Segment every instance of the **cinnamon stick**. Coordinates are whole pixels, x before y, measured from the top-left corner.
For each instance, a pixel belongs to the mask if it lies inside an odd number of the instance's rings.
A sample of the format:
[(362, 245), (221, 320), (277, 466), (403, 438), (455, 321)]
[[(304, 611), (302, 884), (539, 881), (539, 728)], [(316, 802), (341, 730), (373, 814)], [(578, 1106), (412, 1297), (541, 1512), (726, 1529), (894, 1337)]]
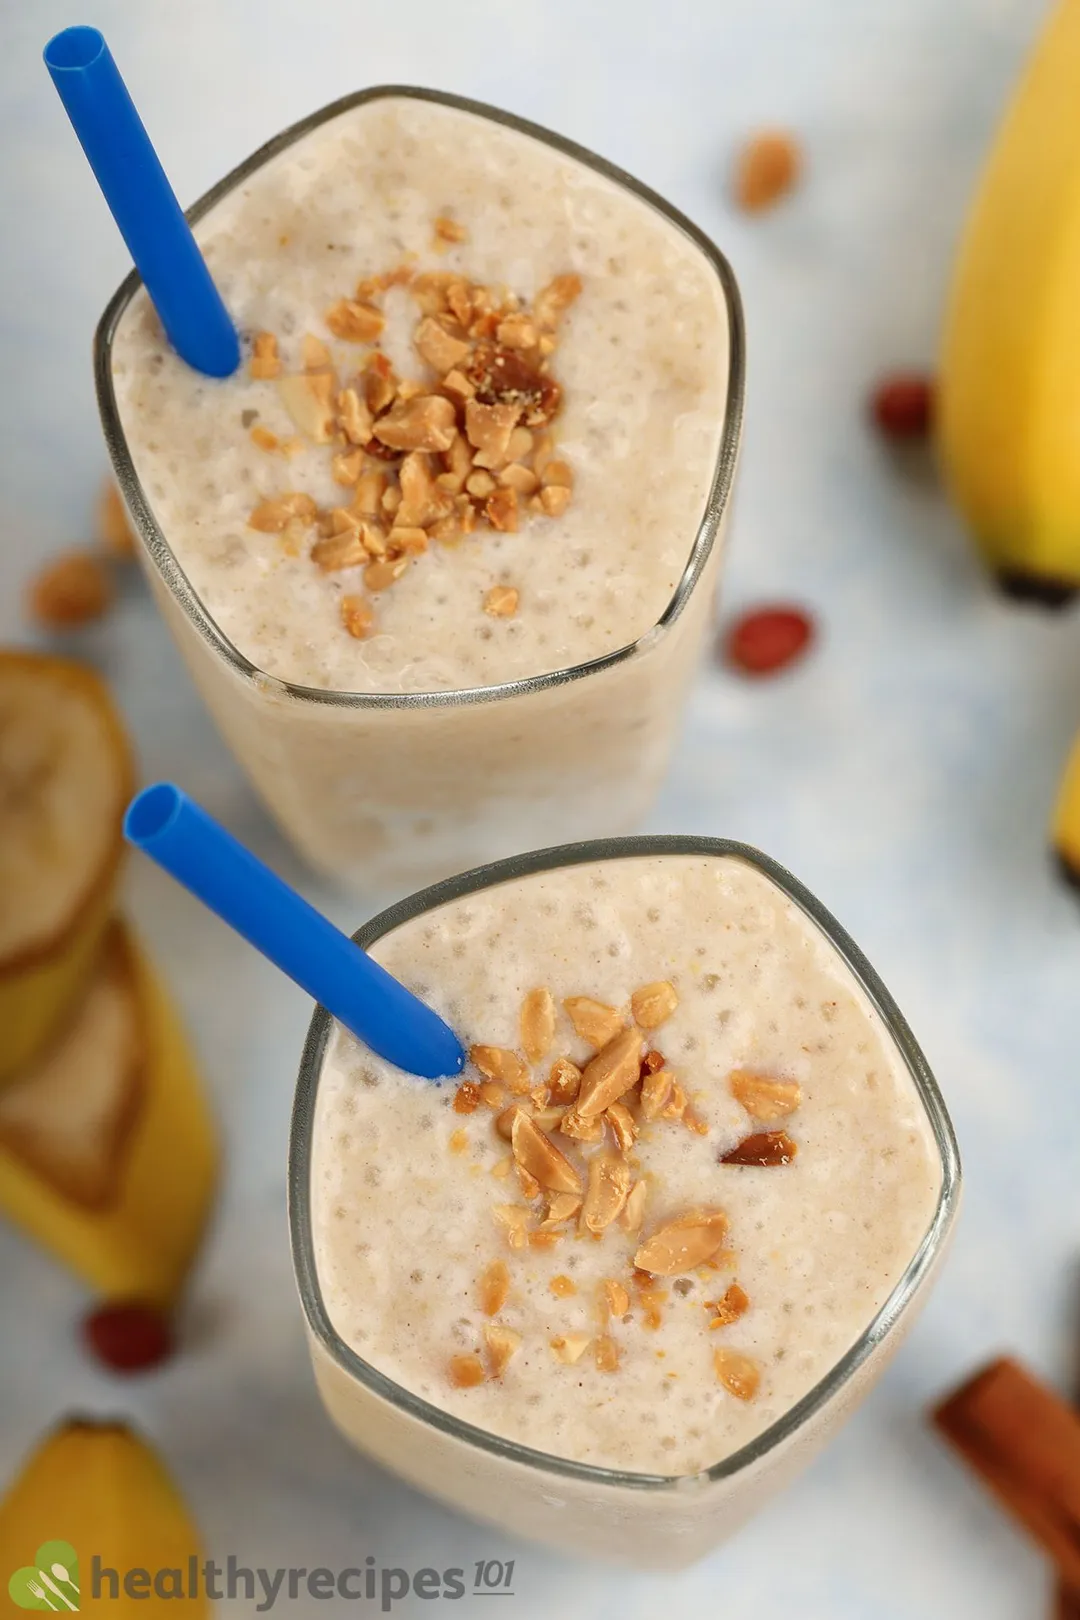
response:
[(1005, 1357), (989, 1365), (945, 1400), (932, 1414), (936, 1427), (978, 1474), (1003, 1505), (1048, 1552), (1067, 1588), (1080, 1589), (1080, 1417), (1068, 1404), (1014, 1360)]

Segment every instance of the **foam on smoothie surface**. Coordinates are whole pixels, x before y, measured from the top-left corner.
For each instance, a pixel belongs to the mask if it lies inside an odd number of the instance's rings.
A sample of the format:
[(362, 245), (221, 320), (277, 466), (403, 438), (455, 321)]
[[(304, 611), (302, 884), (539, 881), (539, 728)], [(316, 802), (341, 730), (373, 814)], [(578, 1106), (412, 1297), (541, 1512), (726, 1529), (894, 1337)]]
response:
[[(326, 1307), (338, 1333), (363, 1358), (415, 1394), (491, 1432), (565, 1457), (629, 1471), (690, 1474), (712, 1465), (766, 1428), (818, 1383), (873, 1319), (908, 1266), (932, 1219), (941, 1181), (938, 1156), (915, 1086), (876, 1014), (828, 942), (761, 874), (732, 858), (629, 858), (536, 875), (452, 902), (391, 932), (372, 954), (440, 1010), (478, 1054), (465, 1082), (477, 1092), (461, 1113), (460, 1087), (421, 1084), (365, 1054), (349, 1036), (332, 1039), (319, 1087), (311, 1180), (316, 1263)], [(649, 1109), (647, 1079), (617, 1108), (594, 1139), (565, 1134), (545, 1089), (554, 1061), (586, 1066), (576, 1107), (589, 1114), (587, 1066), (598, 1043), (643, 1021), (642, 1045), (668, 1073), (659, 1112)], [(574, 1169), (586, 1202), (519, 1180), (515, 1157), (545, 1175), (533, 1141), (505, 1140), (496, 1123), (507, 1106), (521, 1106)], [(556, 1011), (543, 1057), (529, 1063), (523, 1043), (521, 1005), (530, 992), (547, 991)], [(590, 1163), (626, 1159), (622, 1189), (615, 1189), (619, 1215), (590, 1221)], [(628, 1186), (644, 1185), (640, 1211), (618, 1202)], [(658, 987), (660, 1023), (635, 991)], [(754, 1141), (751, 1165), (719, 1162)]]
[[(276, 158), (212, 211), (196, 232), (231, 312), (248, 338), (274, 333), (285, 370), (302, 371), (305, 336), (325, 340), (346, 375), (349, 356), (326, 326), (326, 312), (365, 278), (408, 260), (416, 272), (454, 271), (475, 284), (508, 287), (527, 307), (556, 276), (580, 276), (582, 291), (561, 323), (553, 365), (565, 398), (554, 428), (556, 452), (573, 469), (573, 501), (555, 518), (526, 513), (516, 534), (483, 528), (454, 545), (433, 544), (378, 600), (374, 632), (360, 641), (342, 628), (341, 598), (361, 588), (362, 568), (327, 573), (248, 521), (259, 500), (286, 490), (304, 490), (325, 509), (343, 501), (326, 448), (298, 438), (287, 457), (270, 454), (251, 438), (254, 426), (286, 443), (297, 431), (272, 386), (248, 372), (218, 384), (192, 373), (166, 346), (145, 295), (139, 293), (119, 326), (112, 359), (118, 403), (136, 467), (164, 534), (207, 612), (238, 649), (265, 672), (297, 684), (345, 690), (408, 691), (492, 684), (578, 664), (632, 642), (658, 621), (682, 575), (712, 480), (725, 403), (728, 334), (721, 288), (700, 250), (658, 214), (613, 184), (528, 137), (450, 108), (387, 98), (345, 113)], [(412, 335), (416, 312), (404, 287), (386, 293), (382, 347), (405, 377), (417, 371)], [(464, 240), (437, 242), (433, 224), (447, 215), (461, 224)], [(493, 588), (519, 593), (514, 612), (482, 607)]]

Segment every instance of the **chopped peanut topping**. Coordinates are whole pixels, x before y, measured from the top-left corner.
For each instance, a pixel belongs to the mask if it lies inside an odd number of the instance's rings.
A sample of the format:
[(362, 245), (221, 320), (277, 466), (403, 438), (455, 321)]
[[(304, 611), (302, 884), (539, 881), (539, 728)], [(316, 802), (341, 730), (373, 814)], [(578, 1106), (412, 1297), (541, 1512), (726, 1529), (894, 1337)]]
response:
[(743, 1070), (734, 1070), (729, 1077), (729, 1086), (732, 1093), (752, 1117), (764, 1122), (786, 1116), (797, 1109), (801, 1102), (801, 1088), (797, 1082), (774, 1079)]
[(674, 1082), (674, 1075), (671, 1070), (664, 1068), (645, 1075), (641, 1083), (641, 1111), (643, 1119), (651, 1121), (659, 1118), (669, 1102)]
[(502, 1109), (505, 1103), (506, 1095), (504, 1088), (496, 1082), (486, 1081), (479, 1086), (480, 1101), (486, 1106), (493, 1109)]
[(728, 1229), (727, 1218), (721, 1211), (697, 1211), (668, 1222), (657, 1230), (637, 1251), (634, 1258), (635, 1267), (654, 1275), (671, 1276), (685, 1273), (707, 1260), (721, 1247)]
[(604, 1135), (602, 1118), (586, 1118), (573, 1108), (564, 1114), (560, 1122), (559, 1128), (562, 1133), (576, 1140), (592, 1142), (601, 1140)]
[(368, 561), (368, 554), (358, 527), (318, 539), (312, 547), (310, 555), (320, 569), (329, 572), (359, 565)]
[(579, 1193), (556, 1192), (549, 1195), (544, 1225), (557, 1225), (572, 1218), (581, 1209), (582, 1201)]
[(618, 1224), (627, 1232), (631, 1234), (637, 1233), (642, 1226), (647, 1195), (647, 1183), (640, 1179), (634, 1184), (629, 1193)]
[(542, 1060), (551, 1046), (555, 1028), (555, 1003), (550, 991), (546, 988), (537, 988), (528, 992), (523, 1002), (520, 1017), (522, 1047), (530, 1063), (536, 1063)]
[(375, 341), (384, 329), (385, 321), (381, 311), (370, 305), (342, 298), (325, 313), (326, 324), (334, 335), (344, 341), (367, 344)]
[(618, 1369), (620, 1361), (620, 1355), (618, 1346), (615, 1340), (608, 1335), (602, 1335), (596, 1339), (594, 1352), (597, 1369), (603, 1372), (613, 1372)]
[(748, 1296), (737, 1282), (733, 1282), (719, 1301), (706, 1302), (707, 1307), (714, 1313), (709, 1323), (710, 1330), (727, 1326), (739, 1319), (749, 1307), (750, 1302)]
[(513, 1250), (523, 1250), (527, 1243), (527, 1227), (529, 1211), (522, 1206), (513, 1204), (503, 1204), (495, 1207), (492, 1213), (495, 1220), (505, 1231), (509, 1247)]
[(622, 1153), (629, 1153), (637, 1137), (637, 1127), (633, 1115), (625, 1105), (617, 1102), (611, 1105), (605, 1112), (603, 1118), (611, 1127), (618, 1147)]
[(283, 532), (294, 517), (308, 523), (314, 522), (317, 512), (316, 503), (307, 495), (300, 492), (291, 492), (274, 499), (263, 500), (248, 517), (248, 526), (260, 532), (273, 533)]
[(588, 1185), (581, 1214), (582, 1227), (594, 1233), (601, 1233), (617, 1218), (625, 1204), (630, 1189), (631, 1173), (629, 1165), (621, 1155), (601, 1152), (590, 1158), (588, 1169)]
[(463, 1128), (459, 1128), (452, 1133), (449, 1139), (449, 1144), (450, 1151), (456, 1154), (460, 1154), (466, 1151), (468, 1147), (468, 1137), (467, 1133)]
[(521, 1103), (514, 1103), (501, 1112), (495, 1122), (497, 1133), (504, 1139), (508, 1141), (512, 1139), (513, 1122), (517, 1114), (526, 1112)]
[(522, 1341), (520, 1333), (495, 1323), (484, 1326), (484, 1336), (490, 1378), (496, 1379), (502, 1376), (513, 1356), (520, 1347)]
[(559, 1274), (552, 1278), (549, 1284), (550, 1291), (557, 1297), (570, 1297), (577, 1293), (576, 1285), (569, 1277), (563, 1274)]
[(408, 557), (389, 558), (371, 562), (364, 571), (364, 583), (370, 591), (377, 592), (387, 589), (401, 578), (408, 569), (409, 565)]
[(627, 1313), (630, 1307), (630, 1300), (628, 1291), (621, 1283), (612, 1279), (606, 1279), (602, 1285), (606, 1306), (614, 1317), (622, 1317)]
[(436, 241), (448, 244), (465, 242), (468, 238), (468, 232), (465, 226), (449, 217), (440, 215), (435, 218), (433, 228)]
[(607, 1045), (623, 1027), (623, 1018), (616, 1009), (589, 997), (579, 996), (565, 999), (563, 1005), (577, 1034), (597, 1051)]
[(503, 585), (496, 585), (487, 591), (484, 598), (484, 612), (490, 616), (500, 618), (511, 617), (517, 612), (519, 597), (517, 589)]
[(584, 1333), (571, 1333), (553, 1338), (550, 1342), (550, 1347), (557, 1360), (565, 1364), (573, 1365), (579, 1360), (592, 1341), (592, 1336)]
[(457, 1092), (453, 1093), (453, 1112), (458, 1113), (476, 1113), (479, 1107), (479, 1085), (474, 1081), (462, 1081), (458, 1087)]
[(531, 1078), (528, 1068), (517, 1054), (507, 1049), (478, 1045), (470, 1047), (469, 1058), (487, 1078), (502, 1082), (514, 1094), (525, 1095), (531, 1088)]
[(498, 1314), (505, 1302), (509, 1293), (510, 1277), (509, 1271), (504, 1261), (495, 1259), (481, 1275), (478, 1283), (479, 1307), (484, 1314), (491, 1316)]
[(788, 1165), (797, 1155), (797, 1144), (783, 1131), (755, 1133), (746, 1138), (730, 1151), (719, 1158), (722, 1164), (765, 1167), (774, 1167)]
[(511, 1140), (514, 1156), (518, 1164), (544, 1188), (555, 1192), (580, 1193), (580, 1179), (575, 1168), (548, 1137), (523, 1110), (518, 1110), (513, 1120)]
[(579, 1115), (587, 1119), (599, 1116), (638, 1081), (640, 1072), (640, 1059), (644, 1043), (639, 1032), (632, 1028), (623, 1031), (608, 1042), (584, 1069), (576, 1109)]
[[(419, 556), (433, 540), (451, 544), (474, 532), (482, 520), (494, 530), (512, 534), (529, 515), (558, 518), (572, 500), (573, 469), (556, 456), (551, 432), (533, 432), (549, 425), (562, 406), (562, 390), (549, 369), (557, 323), (582, 290), (581, 279), (573, 272), (557, 277), (536, 296), (533, 309), (509, 292), (472, 283), (456, 272), (414, 272), (411, 263), (360, 279), (353, 297), (340, 297), (325, 313), (326, 326), (340, 342), (371, 346), (357, 376), (341, 387), (331, 346), (310, 332), (300, 337), (300, 371), (284, 376), (275, 335), (263, 331), (253, 339), (251, 377), (275, 380), (282, 403), (302, 437), (282, 442), (267, 428), (257, 427), (252, 438), (263, 449), (288, 455), (310, 443), (332, 447), (329, 472), (336, 483), (356, 490), (355, 511), (392, 520), (397, 534), (360, 537), (375, 561), (395, 562), (405, 551)], [(389, 288), (407, 285), (420, 313), (412, 340), (430, 380), (397, 377), (387, 356), (374, 347), (386, 327), (382, 301)], [(482, 609), (493, 617), (511, 617), (521, 606), (513, 586), (496, 585), (482, 595)], [(317, 567), (349, 567), (360, 561), (329, 561), (351, 554), (343, 545), (319, 547), (313, 558)], [(465, 240), (465, 228), (446, 215), (436, 223), (436, 244)], [(287, 555), (301, 555), (302, 535), (289, 517), (278, 527)], [(377, 592), (400, 576), (400, 570), (378, 569), (369, 584)], [(363, 636), (373, 632), (370, 604), (350, 619)], [(372, 470), (371, 461), (388, 464), (386, 472)]]
[(249, 366), (249, 372), (252, 379), (259, 380), (271, 380), (279, 375), (281, 368), (276, 336), (268, 332), (260, 332), (255, 335), (253, 342), (253, 350)]
[(374, 433), (377, 440), (393, 449), (406, 451), (419, 450), (432, 452), (448, 450), (457, 433), (454, 407), (450, 400), (434, 395), (420, 395), (412, 399), (395, 404), (385, 415), (376, 421)]
[(370, 635), (374, 628), (374, 614), (370, 604), (364, 598), (356, 596), (347, 596), (342, 599), (341, 610), (343, 624), (349, 634), (358, 639), (363, 639)]
[(650, 1031), (666, 1021), (678, 1007), (678, 996), (672, 984), (665, 980), (641, 987), (631, 995), (631, 1007), (632, 1015), (639, 1028)]
[(560, 1058), (553, 1064), (549, 1077), (550, 1094), (552, 1102), (559, 1104), (571, 1104), (576, 1098), (581, 1084), (581, 1072), (576, 1065), (565, 1058)]
[(474, 1387), (484, 1382), (485, 1374), (480, 1358), (475, 1354), (461, 1354), (451, 1357), (449, 1365), (449, 1379), (454, 1388), (465, 1388)]
[(726, 1390), (739, 1400), (749, 1401), (756, 1395), (760, 1382), (760, 1371), (753, 1359), (732, 1349), (722, 1348), (714, 1351), (714, 1365), (717, 1377)]

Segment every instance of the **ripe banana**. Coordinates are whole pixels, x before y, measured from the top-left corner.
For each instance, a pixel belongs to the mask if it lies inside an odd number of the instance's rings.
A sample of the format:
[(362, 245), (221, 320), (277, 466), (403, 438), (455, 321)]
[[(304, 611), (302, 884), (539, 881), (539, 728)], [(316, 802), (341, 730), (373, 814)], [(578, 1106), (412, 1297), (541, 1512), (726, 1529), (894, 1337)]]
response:
[(1059, 791), (1052, 826), (1052, 843), (1066, 876), (1080, 887), (1080, 736), (1074, 743)]
[(169, 1303), (181, 1286), (202, 1234), (215, 1190), (218, 1156), (215, 1136), (196, 1071), (171, 1006), (127, 930), (114, 923), (81, 1000), (56, 1041), (32, 1065), (0, 1091), (0, 1208), (105, 1296)]
[(992, 150), (967, 225), (953, 279), (940, 364), (937, 431), (945, 479), (989, 566), (1008, 593), (1057, 606), (1080, 590), (1080, 248), (1080, 119), (1077, 115), (1077, 86), (1080, 81), (1080, 0), (1059, 0), (1028, 64)]
[[(71, 1419), (46, 1438), (27, 1462), (0, 1505), (0, 1570), (16, 1614), (25, 1609), (102, 1614), (121, 1620), (162, 1620), (204, 1620), (211, 1608), (199, 1582), (194, 1583), (199, 1595), (192, 1598), (191, 1562), (202, 1563), (199, 1537), (184, 1504), (157, 1455), (123, 1423)], [(136, 1596), (124, 1588), (126, 1574), (145, 1571), (149, 1579)]]
[(0, 653), (0, 1086), (33, 1060), (63, 1021), (87, 981), (112, 910), (123, 848), (121, 828), (123, 809), (133, 790), (132, 760), (124, 731), (104, 684), (91, 670), (65, 660), (7, 651)]

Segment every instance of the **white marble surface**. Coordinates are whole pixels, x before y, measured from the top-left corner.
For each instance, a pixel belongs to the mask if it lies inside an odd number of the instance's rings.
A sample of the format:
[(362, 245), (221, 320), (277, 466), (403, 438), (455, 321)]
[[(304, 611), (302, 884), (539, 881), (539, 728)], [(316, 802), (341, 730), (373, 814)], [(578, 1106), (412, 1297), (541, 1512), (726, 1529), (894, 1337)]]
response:
[[(1031, 0), (665, 0), (554, 0), (531, 8), (505, 0), (414, 0), (408, 8), (291, 0), (99, 0), (92, 18), (107, 31), (184, 201), (287, 121), (346, 90), (381, 79), (436, 84), (503, 103), (585, 141), (669, 194), (721, 242), (743, 282), (750, 335), (746, 450), (725, 587), (727, 610), (767, 593), (805, 599), (822, 615), (824, 645), (797, 675), (754, 689), (712, 669), (702, 675), (671, 779), (651, 827), (742, 836), (785, 860), (862, 941), (910, 1017), (952, 1106), (967, 1166), (968, 1200), (953, 1258), (924, 1319), (873, 1399), (811, 1473), (725, 1550), (679, 1578), (638, 1577), (513, 1546), (408, 1492), (351, 1454), (322, 1417), (310, 1382), (287, 1254), (282, 1185), (287, 1112), (306, 1011), (302, 999), (145, 864), (130, 873), (131, 903), (195, 1030), (229, 1143), (230, 1175), (213, 1240), (193, 1286), (189, 1351), (159, 1376), (122, 1386), (95, 1373), (72, 1340), (83, 1292), (10, 1231), (0, 1231), (0, 1477), (63, 1409), (128, 1410), (155, 1436), (184, 1483), (213, 1550), (250, 1564), (451, 1563), (514, 1555), (519, 1620), (704, 1615), (810, 1620), (1016, 1620), (1044, 1611), (1045, 1568), (926, 1431), (922, 1406), (984, 1356), (1010, 1346), (1049, 1377), (1067, 1377), (1075, 1273), (1080, 910), (1049, 873), (1044, 828), (1061, 759), (1080, 714), (1080, 624), (1005, 606), (992, 595), (929, 478), (900, 477), (861, 424), (866, 384), (891, 363), (931, 361), (948, 259), (980, 153), (1042, 8)], [(88, 365), (92, 325), (126, 262), (39, 61), (42, 42), (73, 15), (59, 0), (37, 0), (0, 20), (0, 346), (0, 637), (22, 641), (18, 587), (39, 558), (82, 535), (102, 463)], [(291, 876), (301, 877), (218, 743), (142, 590), (133, 583), (118, 613), (82, 646), (113, 678), (138, 739), (145, 776), (173, 775)], [(749, 223), (729, 211), (722, 181), (734, 142), (766, 120), (793, 125), (810, 154), (807, 186), (773, 218)], [(278, 1605), (332, 1615), (347, 1603)], [(439, 1608), (414, 1599), (394, 1612), (412, 1616)], [(357, 912), (322, 894), (342, 922)]]

